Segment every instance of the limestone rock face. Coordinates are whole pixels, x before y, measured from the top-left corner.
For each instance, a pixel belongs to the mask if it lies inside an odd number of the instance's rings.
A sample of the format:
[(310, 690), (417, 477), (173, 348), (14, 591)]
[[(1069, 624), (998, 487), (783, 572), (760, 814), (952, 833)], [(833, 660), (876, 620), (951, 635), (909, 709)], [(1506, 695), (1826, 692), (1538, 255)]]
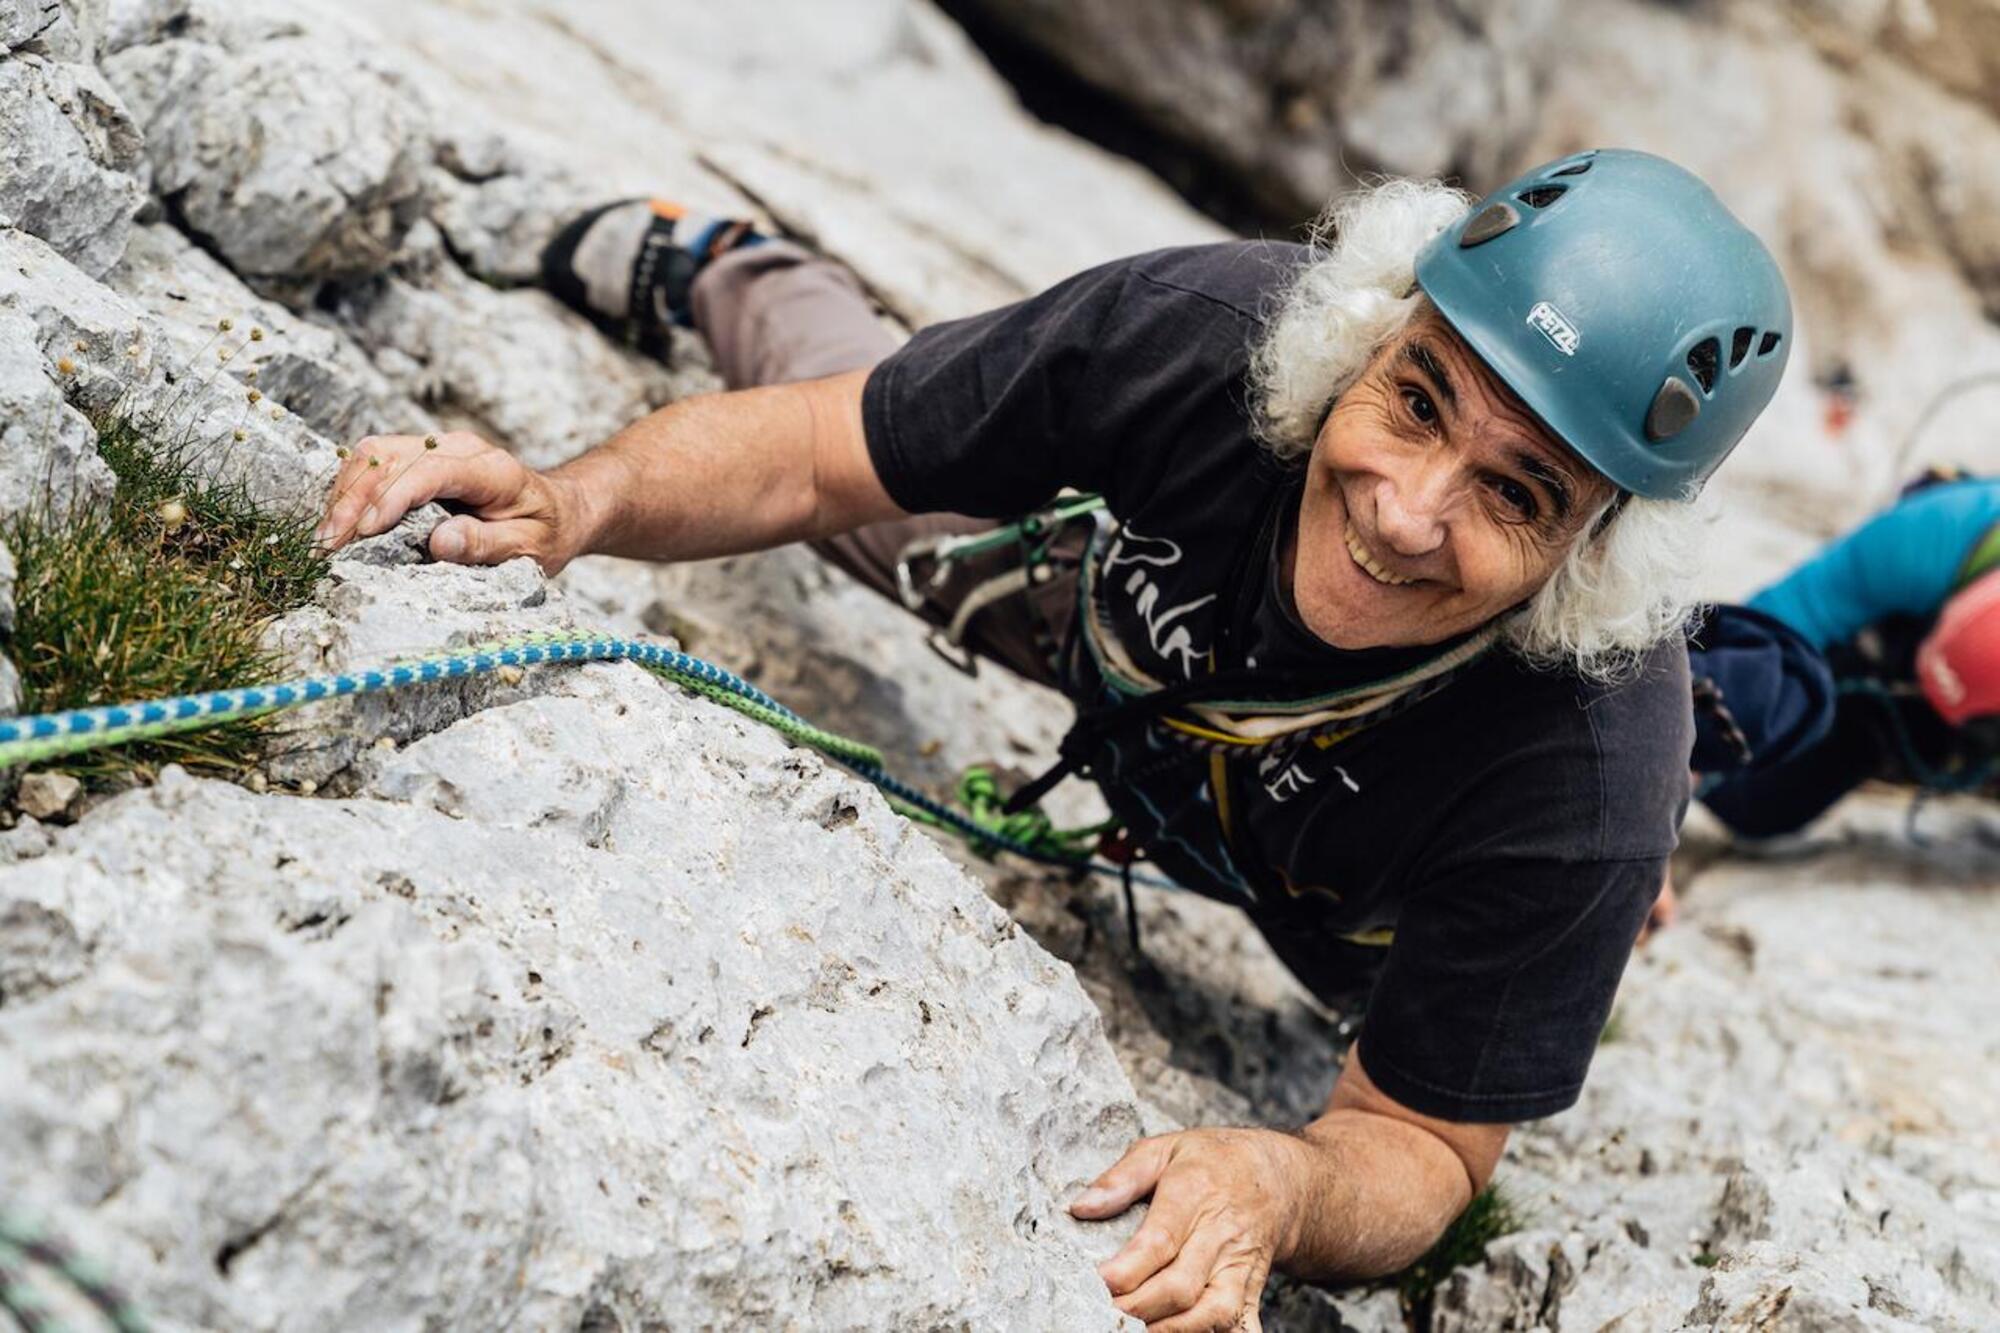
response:
[(106, 24), (109, 0), (0, 0), (0, 48), (23, 48), (34, 53), (68, 61), (93, 59)]
[(137, 163), (141, 139), (115, 91), (93, 65), (64, 63), (25, 51), (0, 60), (0, 121), (9, 131), (0, 141), (0, 227), (17, 227), (43, 239), (87, 272), (100, 276), (120, 255), (130, 220), (146, 196), (130, 172)]
[[(1975, 804), (1931, 811), (1923, 822), (1933, 842), (1919, 852), (1902, 843), (1900, 805), (1877, 798), (1859, 800), (1784, 862), (1719, 862), (1691, 877), (1689, 922), (1662, 935), (1629, 970), (1614, 1024), (1579, 1107), (1518, 1137), (1510, 1187), (1544, 1224), (1494, 1244), (1486, 1268), (1461, 1270), (1441, 1295), (1438, 1328), (1545, 1327), (1974, 1329), (1989, 1323), (2000, 1291), (2000, 1175), (1985, 1117), (2000, 1098), (1993, 989), (1975, 980), (1989, 971), (1996, 920), (1993, 815)], [(1911, 873), (1913, 857), (1926, 886), (1915, 892), (1894, 882)]]
[(0, 233), (0, 515), (76, 496), (108, 495), (113, 478), (94, 450), (93, 413), (153, 422), (166, 437), (183, 442), (200, 465), (241, 484), (250, 494), (275, 507), (318, 502), (337, 464), (333, 444), (312, 433), (275, 401), (229, 373), (225, 361), (250, 344), (250, 328), (212, 329), (194, 363), (161, 353), (165, 337), (147, 311), (69, 263), (41, 241), (18, 231)]
[[(190, 364), (192, 373), (242, 394), (254, 383), (269, 401), (327, 440), (350, 443), (369, 434), (434, 430), (438, 424), (433, 416), (398, 389), (353, 341), (247, 289), (241, 279), (168, 223), (134, 227), (120, 262), (105, 277), (106, 284), (154, 317), (154, 328), (176, 360)], [(227, 336), (220, 332), (223, 320), (233, 324)]]
[(0, 876), (0, 969), (8, 1018), (0, 1030), (0, 1184), (10, 1199), (90, 1208), (115, 1241), (97, 1250), (178, 1323), (206, 1327), (384, 1327), (428, 1319), (457, 1327), (637, 1327), (666, 1313), (691, 1327), (1003, 1327), (1029, 1309), (1061, 1328), (1118, 1328), (1086, 1255), (1112, 1239), (1084, 1240), (1060, 1205), (1138, 1130), (1137, 1116), (1094, 1009), (1071, 978), (867, 788), (711, 705), (689, 701), (635, 667), (569, 672), (550, 696), (499, 707), (392, 756), (360, 798), (316, 802), (177, 777), (112, 802)]
[(1147, 126), (1222, 172), (1251, 204), (1289, 222), (1308, 219), (1363, 172), (1378, 171), (1433, 175), (1456, 171), (1483, 177), (1504, 168), (1507, 147), (1530, 131), (1540, 81), (1549, 68), (1538, 52), (1562, 17), (1562, 6), (1549, 0), (1489, 0), (1469, 5), (1436, 0), (1390, 6), (1281, 0), (1176, 0), (1135, 10), (1114, 0), (956, 0), (950, 7), (1010, 33), (1065, 71), (1115, 100)]
[(163, 40), (127, 46), (107, 59), (106, 70), (124, 92), (143, 128), (152, 188), (181, 226), (213, 249), (247, 280), (293, 296), (307, 295), (325, 278), (378, 271), (398, 250), (403, 235), (421, 210), (422, 165), (428, 154), (414, 91), (330, 34), (309, 37), (265, 14), (247, 18), (194, 19)]

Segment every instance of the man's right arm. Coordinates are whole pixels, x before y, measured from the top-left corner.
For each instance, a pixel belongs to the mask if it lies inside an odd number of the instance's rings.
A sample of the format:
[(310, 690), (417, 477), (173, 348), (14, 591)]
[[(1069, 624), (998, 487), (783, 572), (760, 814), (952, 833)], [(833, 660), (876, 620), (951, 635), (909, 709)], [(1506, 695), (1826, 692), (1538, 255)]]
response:
[(411, 509), (435, 499), (466, 511), (440, 525), (432, 537), (432, 553), (441, 559), (486, 565), (529, 554), (552, 574), (582, 553), (604, 553), (660, 560), (695, 559), (750, 551), (834, 534), (904, 513), (886, 493), (869, 456), (860, 407), (866, 370), (820, 380), (683, 399), (632, 424), (605, 443), (543, 474), (529, 470), (505, 453), (471, 435), (376, 437), (359, 442), (341, 469), (320, 535), (329, 548), (389, 530)]

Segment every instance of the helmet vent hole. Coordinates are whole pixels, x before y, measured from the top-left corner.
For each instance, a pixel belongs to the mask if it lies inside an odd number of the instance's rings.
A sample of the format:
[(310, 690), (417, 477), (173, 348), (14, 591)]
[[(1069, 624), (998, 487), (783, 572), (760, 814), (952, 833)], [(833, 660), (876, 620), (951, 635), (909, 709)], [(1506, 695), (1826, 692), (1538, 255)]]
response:
[(1589, 158), (1551, 173), (1556, 177), (1565, 177), (1582, 175), (1591, 169), (1592, 162)]
[(1766, 332), (1763, 336), (1758, 349), (1758, 357), (1769, 356), (1779, 345), (1782, 336), (1777, 332)]
[(1689, 369), (1705, 395), (1713, 391), (1719, 372), (1720, 345), (1716, 338), (1710, 337), (1697, 344), (1688, 354), (1686, 360)]
[(1734, 332), (1728, 367), (1733, 371), (1742, 363), (1749, 351), (1756, 331), (1747, 327), (1739, 327)]
[(1540, 185), (1521, 192), (1516, 196), (1520, 201), (1532, 208), (1541, 209), (1551, 205), (1565, 193), (1568, 187), (1563, 185)]

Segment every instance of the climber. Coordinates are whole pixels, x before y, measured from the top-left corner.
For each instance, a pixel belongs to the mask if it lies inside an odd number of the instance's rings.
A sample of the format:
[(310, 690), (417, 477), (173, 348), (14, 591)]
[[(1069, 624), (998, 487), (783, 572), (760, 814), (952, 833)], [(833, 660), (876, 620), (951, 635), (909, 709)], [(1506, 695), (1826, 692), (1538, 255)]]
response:
[[(1862, 782), (1877, 779), (1932, 790), (1978, 790), (2000, 780), (2000, 480), (1933, 473), (1907, 487), (1899, 500), (1751, 599), (1748, 609), (1724, 608), (1724, 631), (1743, 641), (1754, 619), (1766, 644), (1789, 640), (1781, 650), (1694, 652), (1700, 737), (1694, 759), (1703, 803), (1737, 833), (1758, 839), (1797, 831)], [(1726, 732), (1773, 737), (1730, 744)], [(1712, 679), (1704, 707), (1703, 676)]]
[[(1011, 307), (922, 330), (898, 349), (851, 273), (790, 241), (656, 202), (609, 204), (568, 226), (545, 255), (551, 289), (620, 335), (659, 350), (678, 324), (703, 333), (732, 392), (680, 400), (545, 473), (469, 435), (361, 440), (342, 469), (321, 530), (328, 544), (380, 533), (433, 498), (459, 507), (429, 538), (435, 557), (485, 565), (527, 554), (552, 572), (586, 551), (679, 561), (802, 541), (988, 660), (1067, 693), (1079, 710), (1057, 768), (1093, 778), (1134, 846), (1183, 886), (1240, 906), (1304, 983), (1331, 1002), (1367, 991), (1367, 1020), (1321, 1117), (1298, 1131), (1199, 1129), (1142, 1140), (1071, 1203), (1077, 1217), (1105, 1219), (1150, 1196), (1146, 1221), (1101, 1270), (1118, 1307), (1160, 1329), (1251, 1327), (1269, 1270), (1322, 1279), (1387, 1274), (1413, 1261), (1487, 1182), (1514, 1123), (1559, 1112), (1577, 1098), (1633, 940), (1659, 885), (1688, 794), (1689, 680), (1682, 636), (1702, 529), (1691, 501), (1771, 397), (1790, 352), (1790, 299), (1771, 256), (1698, 180), (1658, 157), (1601, 149), (1538, 166), (1479, 204), (1438, 183), (1391, 181), (1347, 196), (1332, 212), (1329, 248), (1250, 241), (1168, 250), (1102, 265)], [(1051, 504), (1067, 487), (1104, 497), (1105, 518), (1036, 522), (998, 544), (962, 541)]]

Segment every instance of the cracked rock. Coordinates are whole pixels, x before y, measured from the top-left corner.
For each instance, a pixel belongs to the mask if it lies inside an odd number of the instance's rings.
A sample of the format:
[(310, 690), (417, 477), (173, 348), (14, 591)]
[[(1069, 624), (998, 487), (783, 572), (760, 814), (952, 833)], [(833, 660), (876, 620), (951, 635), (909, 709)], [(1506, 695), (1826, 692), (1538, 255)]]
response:
[(64, 63), (22, 52), (0, 64), (0, 214), (13, 226), (40, 237), (90, 275), (100, 275), (119, 259), (132, 218), (146, 194), (132, 173), (140, 159), (140, 135), (115, 91), (93, 65)]
[(329, 33), (305, 34), (293, 27), (254, 32), (233, 25), (126, 47), (106, 60), (105, 70), (124, 92), (144, 130), (153, 188), (174, 220), (257, 288), (299, 303), (329, 279), (377, 271), (393, 258), (422, 208), (423, 169), (431, 151), (414, 89)]

